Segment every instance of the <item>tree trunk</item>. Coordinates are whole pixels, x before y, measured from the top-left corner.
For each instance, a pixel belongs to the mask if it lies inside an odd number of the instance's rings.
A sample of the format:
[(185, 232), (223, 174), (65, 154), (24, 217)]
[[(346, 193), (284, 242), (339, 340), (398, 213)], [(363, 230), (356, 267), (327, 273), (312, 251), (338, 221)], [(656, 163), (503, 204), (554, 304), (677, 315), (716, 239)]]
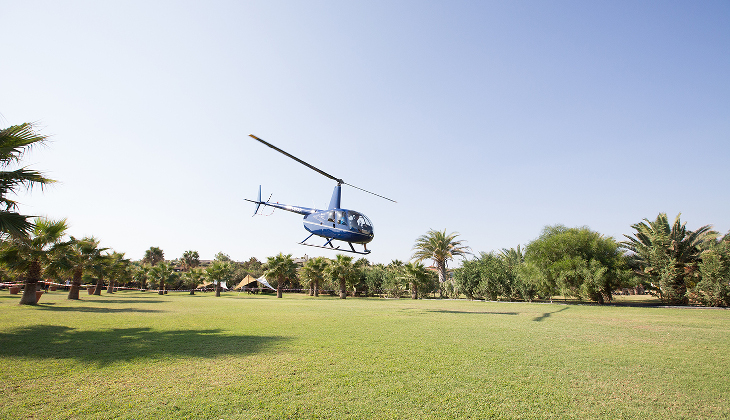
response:
[(277, 286), (277, 298), (282, 298), (283, 296), (283, 283), (284, 283), (283, 279), (278, 279)]
[(164, 295), (164, 279), (160, 281), (160, 284), (158, 294), (160, 295)]
[(28, 270), (27, 274), (27, 278), (25, 280), (25, 286), (24, 291), (19, 304), (36, 305), (37, 301), (36, 294), (38, 281), (40, 280), (41, 270), (40, 262), (36, 260), (32, 262)]
[(343, 278), (341, 281), (340, 279), (340, 299), (346, 299), (347, 293), (345, 281)]
[(97, 281), (96, 287), (95, 288), (94, 295), (100, 296), (101, 294), (101, 289), (103, 288), (104, 284), (103, 278), (104, 277), (100, 276)]
[(221, 287), (220, 282), (219, 280), (216, 284), (216, 297), (220, 297), (220, 291)]
[(108, 295), (109, 294), (114, 293), (114, 280), (110, 278), (109, 283), (107, 290)]
[(414, 281), (411, 284), (411, 298), (413, 299), (417, 299), (418, 294), (417, 293), (417, 286)]
[(309, 294), (309, 296), (314, 296), (314, 287), (313, 283), (310, 283)]
[(83, 272), (81, 268), (76, 268), (73, 272), (72, 282), (67, 299), (75, 300), (79, 300), (79, 290), (82, 278), (82, 274)]
[(447, 278), (446, 266), (446, 262), (444, 261), (437, 261), (437, 265), (439, 281), (439, 290), (440, 298), (443, 298), (443, 285)]
[(317, 279), (314, 284), (314, 296), (317, 297), (319, 296), (319, 282)]

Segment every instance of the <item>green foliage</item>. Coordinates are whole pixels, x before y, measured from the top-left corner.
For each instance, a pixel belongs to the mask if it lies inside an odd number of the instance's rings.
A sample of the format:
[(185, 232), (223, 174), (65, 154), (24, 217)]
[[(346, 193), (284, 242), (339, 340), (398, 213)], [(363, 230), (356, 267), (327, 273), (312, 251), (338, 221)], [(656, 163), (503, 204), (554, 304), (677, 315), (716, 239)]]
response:
[(687, 304), (689, 297), (687, 291), (695, 285), (698, 279), (698, 265), (701, 253), (711, 245), (717, 236), (717, 232), (712, 231), (710, 225), (705, 225), (694, 231), (687, 230), (686, 223), (681, 223), (680, 219), (681, 213), (676, 216), (674, 223), (670, 226), (666, 213), (660, 213), (654, 221), (645, 220), (631, 226), (636, 231), (633, 237), (625, 235), (628, 241), (621, 242), (625, 249), (629, 251), (628, 264), (645, 282), (645, 287), (658, 295), (667, 304)]
[(712, 243), (706, 251), (702, 253), (702, 259), (699, 265), (699, 271), (701, 274), (701, 280), (691, 292), (690, 295), (695, 301), (707, 306), (730, 306), (730, 232), (722, 240)]
[(436, 273), (426, 268), (423, 264), (416, 262), (411, 262), (403, 266), (403, 273), (411, 291), (411, 295), (412, 299), (422, 298), (425, 297), (437, 287), (438, 278)]
[(347, 295), (347, 287), (354, 287), (360, 279), (360, 269), (354, 265), (352, 256), (337, 254), (335, 259), (330, 262), (325, 271), (325, 276), (333, 283), (339, 285), (340, 297), (341, 299), (345, 299)]
[(264, 267), (264, 275), (271, 285), (277, 288), (277, 297), (281, 298), (284, 286), (286, 282), (294, 282), (297, 278), (297, 267), (292, 258), (292, 254), (286, 254), (280, 253), (273, 257), (268, 257), (267, 262)]
[(612, 237), (606, 237), (585, 227), (575, 228), (568, 228), (562, 225), (546, 226), (539, 237), (527, 245), (525, 252), (525, 261), (541, 272), (539, 277), (527, 280), (537, 286), (537, 293), (545, 298), (559, 294), (603, 302), (612, 300), (612, 291), (619, 286), (620, 272), (623, 262), (619, 245)]
[(386, 297), (393, 298), (401, 298), (404, 294), (408, 287), (405, 275), (404, 274), (404, 267), (402, 262), (396, 260), (387, 266), (384, 275), (382, 283), (382, 291)]
[(455, 270), (454, 271), (454, 284), (458, 289), (462, 293), (469, 299), (474, 299), (478, 297), (479, 289), (479, 285), (481, 278), (479, 263), (479, 259), (463, 260), (461, 267)]
[[(55, 181), (45, 177), (42, 173), (23, 167), (17, 169), (0, 171), (0, 235), (7, 235), (22, 236), (31, 232), (33, 225), (28, 219), (32, 217), (16, 213), (17, 203), (8, 196), (17, 193), (20, 188), (29, 190), (35, 185), (42, 187)], [(0, 168), (5, 169), (19, 162), (25, 153), (35, 147), (45, 143), (47, 136), (37, 133), (32, 123), (26, 123), (12, 126), (0, 130)]]
[[(216, 296), (220, 296), (223, 281), (224, 282), (228, 283), (232, 281), (236, 269), (235, 262), (234, 264), (226, 254), (218, 253), (215, 260), (204, 270), (209, 281), (213, 282), (216, 286)], [(230, 287), (235, 286), (231, 284)]]
[(200, 264), (199, 253), (193, 250), (189, 250), (184, 252), (180, 260), (183, 270), (186, 271), (199, 266)]
[(146, 251), (142, 262), (151, 266), (155, 266), (160, 262), (164, 261), (164, 252), (158, 247), (151, 247)]
[(159, 294), (163, 294), (166, 287), (166, 283), (171, 283), (175, 281), (178, 276), (173, 269), (172, 265), (166, 262), (162, 261), (151, 267), (149, 273), (150, 283), (152, 287), (157, 287), (159, 290)]
[(324, 283), (325, 279), (325, 270), (329, 263), (329, 259), (322, 257), (308, 259), (299, 271), (300, 277), (309, 288), (311, 292), (310, 295), (317, 296), (319, 295), (319, 291), (320, 285)]
[(43, 270), (53, 266), (60, 255), (58, 250), (61, 246), (60, 241), (67, 228), (65, 220), (52, 220), (41, 218), (35, 224), (29, 233), (25, 234), (12, 235), (0, 245), (0, 264), (23, 279), (26, 285), (20, 304), (26, 304), (33, 305), (37, 302), (35, 293), (36, 283), (42, 279)]
[(464, 261), (460, 269), (455, 270), (454, 277), (455, 284), (459, 291), (464, 294), (470, 299), (479, 298), (484, 298), (488, 300), (497, 300), (500, 295), (511, 296), (511, 285), (507, 266), (503, 260), (493, 253), (481, 253), (479, 257), (471, 260)]
[(471, 253), (470, 248), (464, 244), (465, 241), (456, 239), (459, 235), (456, 231), (446, 235), (446, 230), (442, 231), (438, 231), (431, 229), (425, 234), (419, 237), (413, 247), (414, 253), (411, 259), (420, 262), (430, 259), (434, 262), (438, 271), (439, 281), (441, 283), (447, 282), (447, 267), (449, 261), (458, 256), (465, 256)]
[(248, 261), (244, 262), (241, 266), (244, 272), (243, 277), (250, 275), (255, 278), (258, 278), (262, 276), (264, 271), (262, 267), (263, 267), (263, 263), (256, 258), (252, 256)]
[(543, 274), (535, 264), (529, 262), (525, 262), (518, 266), (516, 272), (516, 288), (519, 293), (520, 298), (530, 302), (538, 295), (538, 291), (546, 284), (545, 278)]
[(371, 296), (382, 291), (384, 281), (387, 275), (387, 271), (386, 267), (382, 264), (378, 264), (367, 267), (363, 272), (365, 278), (365, 282), (368, 293)]
[(197, 267), (189, 269), (191, 270), (183, 273), (181, 277), (182, 281), (182, 286), (188, 289), (192, 290), (196, 289), (198, 285), (202, 283), (206, 277), (206, 273), (204, 269)]

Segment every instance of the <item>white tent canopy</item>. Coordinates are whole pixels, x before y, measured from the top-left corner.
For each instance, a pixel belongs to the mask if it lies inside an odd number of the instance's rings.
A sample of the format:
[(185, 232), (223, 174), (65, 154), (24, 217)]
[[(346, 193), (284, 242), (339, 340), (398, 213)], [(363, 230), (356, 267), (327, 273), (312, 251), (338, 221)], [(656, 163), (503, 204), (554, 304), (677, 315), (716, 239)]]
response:
[(273, 290), (275, 290), (267, 281), (264, 276), (259, 277), (261, 278), (256, 279), (258, 282), (269, 288)]
[[(229, 290), (227, 286), (226, 281), (221, 281), (220, 284), (222, 289)], [(216, 280), (215, 280), (211, 283), (216, 284), (219, 282)]]

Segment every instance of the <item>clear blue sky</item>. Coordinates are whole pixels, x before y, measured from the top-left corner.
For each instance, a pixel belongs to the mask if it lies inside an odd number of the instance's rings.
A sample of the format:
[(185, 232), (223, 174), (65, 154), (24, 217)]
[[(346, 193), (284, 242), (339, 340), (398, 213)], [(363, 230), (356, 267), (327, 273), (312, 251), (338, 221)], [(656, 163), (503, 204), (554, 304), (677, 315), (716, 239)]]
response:
[(298, 215), (277, 210), (271, 217), (251, 217), (253, 206), (242, 198), (255, 198), (259, 183), (274, 202), (325, 208), (335, 183), (250, 139), (250, 132), (354, 185), (397, 199), (397, 205), (345, 186), (342, 206), (362, 211), (375, 223), (370, 261), (409, 260), (414, 240), (430, 228), (458, 232), (477, 253), (523, 245), (537, 237), (544, 225), (584, 226), (617, 238), (631, 233), (630, 225), (665, 211), (672, 219), (679, 211), (691, 230), (707, 223), (724, 233), (730, 229), (730, 2), (442, 1), (204, 1), (1, 1), (0, 6), (0, 127), (35, 120), (52, 139), (48, 147), (30, 153), (24, 161), (61, 182), (50, 188), (19, 196), (23, 213), (68, 219), (73, 236), (95, 235), (105, 245), (138, 260), (150, 246), (160, 246), (171, 259), (192, 248), (207, 260), (221, 250), (237, 260), (283, 253), (335, 256), (329, 252), (297, 245), (307, 234)]

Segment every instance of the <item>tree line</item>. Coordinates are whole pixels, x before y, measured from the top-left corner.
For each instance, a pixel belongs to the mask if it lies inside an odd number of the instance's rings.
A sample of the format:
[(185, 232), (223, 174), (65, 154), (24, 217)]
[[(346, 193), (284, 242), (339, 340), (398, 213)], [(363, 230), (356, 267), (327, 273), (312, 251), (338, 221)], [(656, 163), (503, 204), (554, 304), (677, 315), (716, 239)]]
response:
[[(10, 166), (17, 165), (26, 152), (46, 142), (46, 136), (39, 134), (30, 123), (0, 129), (0, 276), (26, 284), (20, 304), (36, 304), (35, 290), (43, 278), (66, 279), (70, 282), (69, 299), (78, 299), (81, 285), (96, 282), (95, 294), (100, 294), (104, 285), (111, 294), (116, 285), (157, 289), (161, 295), (168, 289), (189, 289), (191, 294), (203, 282), (212, 282), (219, 297), (222, 282), (237, 282), (249, 275), (255, 278), (265, 275), (281, 298), (284, 288), (307, 289), (312, 296), (318, 296), (321, 290), (344, 299), (348, 296), (382, 296), (398, 298), (409, 294), (414, 299), (437, 294), (441, 297), (499, 300), (534, 300), (563, 296), (602, 303), (610, 302), (617, 288), (641, 287), (668, 304), (687, 305), (730, 306), (730, 232), (722, 237), (707, 225), (691, 232), (677, 215), (672, 224), (665, 213), (660, 213), (655, 220), (646, 219), (631, 226), (633, 233), (620, 242), (585, 227), (569, 228), (562, 225), (546, 226), (538, 237), (525, 246), (475, 255), (458, 234), (432, 230), (416, 239), (410, 262), (395, 260), (388, 264), (372, 264), (365, 259), (339, 254), (334, 258), (316, 257), (297, 265), (290, 255), (279, 254), (261, 262), (254, 258), (239, 264), (222, 252), (206, 267), (202, 267), (197, 251), (187, 251), (178, 259), (166, 261), (162, 250), (152, 246), (141, 261), (131, 261), (121, 253), (101, 247), (98, 239), (91, 237), (65, 239), (68, 228), (65, 220), (49, 220), (20, 214), (11, 196), (19, 189), (46, 185), (55, 182), (37, 171), (24, 167), (8, 170)], [(456, 258), (463, 258), (461, 267), (449, 271), (448, 264)], [(433, 262), (433, 268), (422, 265), (425, 260)]]
[(499, 252), (484, 253), (464, 261), (461, 267), (454, 272), (454, 282), (446, 287), (447, 293), (454, 295), (463, 294), (470, 298), (517, 300), (550, 299), (557, 295), (602, 303), (611, 301), (614, 292), (619, 289), (640, 287), (670, 305), (700, 304), (707, 306), (730, 306), (730, 233), (721, 236), (707, 225), (693, 231), (688, 230), (678, 214), (671, 225), (665, 213), (660, 213), (655, 220), (645, 220), (631, 226), (635, 232), (620, 242), (584, 227), (570, 228), (560, 225), (545, 227), (539, 237), (532, 241), (524, 248), (503, 249)]

